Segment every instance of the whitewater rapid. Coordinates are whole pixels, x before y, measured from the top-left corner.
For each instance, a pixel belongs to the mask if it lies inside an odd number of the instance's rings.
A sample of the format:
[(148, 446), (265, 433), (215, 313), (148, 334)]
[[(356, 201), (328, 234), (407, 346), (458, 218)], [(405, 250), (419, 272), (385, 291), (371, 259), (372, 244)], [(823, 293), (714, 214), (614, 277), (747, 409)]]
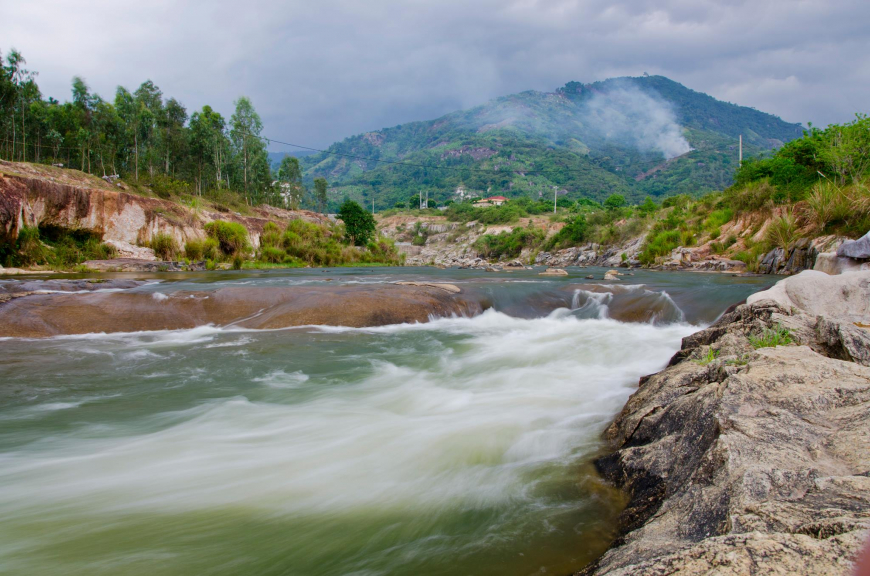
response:
[[(571, 515), (585, 509), (591, 523), (602, 504), (588, 494), (557, 495), (578, 485), (577, 468), (600, 448), (600, 434), (643, 375), (660, 369), (694, 327), (684, 324), (623, 323), (603, 318), (581, 318), (565, 308), (544, 317), (524, 320), (491, 310), (473, 318), (443, 318), (428, 323), (361, 329), (318, 327), (265, 331), (201, 327), (190, 330), (78, 336), (3, 344), (19, 348), (21, 361), (42, 361), (34, 376), (63, 373), (69, 390), (48, 382), (28, 389), (29, 399), (0, 411), (0, 568), (51, 573), (51, 563), (28, 551), (45, 544), (62, 547), (74, 525), (77, 540), (106, 538), (102, 525), (108, 518), (121, 533), (140, 533), (158, 517), (181, 530), (200, 514), (239, 514), (246, 518), (271, 517), (291, 538), (309, 525), (358, 525), (346, 546), (354, 549), (363, 532), (385, 530), (392, 536), (362, 539), (380, 552), (371, 558), (348, 557), (333, 570), (300, 571), (304, 573), (396, 573), (397, 559), (409, 554), (426, 566), (449, 544), (450, 553), (473, 557), (486, 549), (491, 538), (511, 540), (525, 534), (532, 543), (553, 530), (565, 531), (582, 521)], [(65, 558), (66, 573), (107, 573), (99, 554), (93, 559)], [(201, 551), (195, 546), (170, 546), (173, 566), (199, 566)], [(114, 379), (68, 381), (95, 371), (126, 373), (123, 383)], [(451, 526), (473, 510), (472, 535), (461, 539)], [(159, 555), (146, 529), (136, 553), (152, 559)], [(416, 529), (399, 538), (388, 528), (398, 522), (410, 522)], [(218, 523), (217, 538), (233, 542), (235, 529)], [(392, 519), (371, 523), (366, 517)], [(208, 573), (234, 573), (216, 568)]]

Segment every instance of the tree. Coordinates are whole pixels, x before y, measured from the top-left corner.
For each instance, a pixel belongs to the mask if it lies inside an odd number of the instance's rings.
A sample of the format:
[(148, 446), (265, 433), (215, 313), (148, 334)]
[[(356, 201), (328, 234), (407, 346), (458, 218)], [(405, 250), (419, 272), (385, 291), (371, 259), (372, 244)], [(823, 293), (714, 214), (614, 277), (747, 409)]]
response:
[(190, 141), (191, 151), (196, 163), (196, 178), (197, 186), (201, 195), (203, 186), (208, 186), (209, 182), (214, 181), (216, 187), (220, 188), (223, 181), (229, 145), (225, 132), (226, 123), (222, 116), (207, 105), (200, 111), (193, 114), (190, 120)]
[(327, 196), (328, 183), (325, 178), (319, 177), (314, 179), (315, 195), (315, 199), (321, 212), (325, 212), (328, 197)]
[(268, 158), (264, 143), (260, 136), (263, 127), (262, 122), (249, 98), (242, 96), (235, 103), (236, 108), (231, 120), (231, 130), (230, 134), (237, 156), (243, 189), (251, 204), (255, 204), (265, 189), (271, 186)]
[(297, 209), (301, 201), (304, 194), (304, 187), (302, 183), (302, 173), (298, 158), (291, 156), (285, 156), (282, 160), (277, 174), (282, 196), (286, 204), (293, 209)]
[(399, 201), (395, 203), (394, 208), (399, 209), (405, 209), (407, 206), (405, 202)]
[(620, 194), (612, 194), (605, 200), (604, 204), (605, 208), (609, 210), (615, 210), (623, 207), (627, 205), (627, 202), (624, 196)]
[(642, 214), (648, 215), (654, 213), (658, 207), (650, 196), (647, 196), (643, 204), (639, 205), (636, 210)]
[(344, 222), (345, 228), (345, 236), (349, 241), (358, 246), (365, 246), (374, 235), (376, 230), (375, 221), (373, 215), (364, 209), (357, 203), (351, 200), (346, 200), (342, 205), (338, 213), (338, 217)]

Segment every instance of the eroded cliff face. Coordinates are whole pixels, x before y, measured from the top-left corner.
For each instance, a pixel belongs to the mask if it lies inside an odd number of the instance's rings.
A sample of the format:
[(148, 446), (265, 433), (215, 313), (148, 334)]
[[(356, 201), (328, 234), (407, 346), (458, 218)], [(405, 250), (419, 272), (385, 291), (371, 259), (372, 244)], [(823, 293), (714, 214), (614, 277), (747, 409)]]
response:
[[(870, 271), (832, 277), (809, 271), (780, 282), (775, 289), (757, 295), (724, 316), (712, 326), (687, 338), (667, 369), (645, 378), (605, 435), (617, 449), (596, 463), (603, 476), (629, 492), (631, 499), (620, 520), (622, 536), (601, 559), (582, 573), (600, 575), (721, 574), (848, 574), (870, 526), (870, 336)], [(793, 342), (787, 345), (756, 348), (750, 339), (771, 329), (788, 330)]]
[(204, 224), (216, 220), (224, 220), (242, 223), (248, 229), (251, 241), (257, 247), (265, 222), (301, 219), (318, 222), (326, 222), (325, 216), (307, 211), (291, 211), (270, 207), (260, 207), (253, 209), (255, 216), (244, 216), (238, 213), (191, 209), (173, 202), (129, 193), (100, 179), (80, 172), (36, 165), (0, 161), (0, 241), (13, 241), (23, 226), (37, 226), (90, 231), (100, 236), (104, 241), (121, 246), (145, 245), (157, 232), (170, 234), (181, 247), (186, 240), (205, 237)]

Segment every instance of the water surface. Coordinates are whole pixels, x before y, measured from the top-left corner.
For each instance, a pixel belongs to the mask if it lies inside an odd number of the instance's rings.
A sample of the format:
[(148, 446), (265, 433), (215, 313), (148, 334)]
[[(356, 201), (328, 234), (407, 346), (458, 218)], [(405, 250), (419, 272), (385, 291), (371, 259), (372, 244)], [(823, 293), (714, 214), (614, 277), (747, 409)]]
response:
[[(495, 274), (470, 271), (419, 269), (337, 269), (154, 276), (136, 291), (206, 290), (229, 285), (274, 285), (426, 279), (452, 282), (489, 300), (491, 308), (475, 318), (443, 318), (424, 324), (361, 329), (310, 327), (270, 331), (251, 331), (207, 326), (189, 330), (0, 340), (0, 574), (161, 575), (204, 574), (397, 575), (570, 573), (598, 555), (609, 542), (624, 498), (599, 480), (589, 463), (602, 450), (600, 434), (633, 390), (639, 377), (662, 368), (686, 335), (771, 280), (685, 273), (640, 272), (621, 281), (630, 287), (610, 290), (600, 279), (603, 270), (573, 270), (568, 278), (546, 278), (529, 271)], [(657, 311), (642, 322), (617, 322), (610, 317), (624, 306), (644, 306)]]

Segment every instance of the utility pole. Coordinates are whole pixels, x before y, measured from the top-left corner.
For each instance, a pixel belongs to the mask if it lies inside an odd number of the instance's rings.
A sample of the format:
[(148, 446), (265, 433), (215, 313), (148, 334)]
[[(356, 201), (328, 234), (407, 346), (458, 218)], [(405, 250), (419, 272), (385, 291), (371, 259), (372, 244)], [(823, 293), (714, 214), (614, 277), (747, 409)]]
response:
[(419, 204), (418, 209), (422, 209), (423, 206), (422, 191), (423, 190), (419, 191)]
[(554, 209), (553, 213), (556, 214), (557, 208), (557, 197), (558, 189), (555, 185), (554, 187)]
[(375, 203), (374, 194), (372, 194), (372, 215), (376, 214), (375, 213)]
[(739, 137), (739, 167), (742, 167), (742, 159), (743, 155), (742, 150), (742, 133)]
[(424, 207), (428, 209), (428, 196), (429, 198), (428, 189), (426, 193), (425, 205)]

